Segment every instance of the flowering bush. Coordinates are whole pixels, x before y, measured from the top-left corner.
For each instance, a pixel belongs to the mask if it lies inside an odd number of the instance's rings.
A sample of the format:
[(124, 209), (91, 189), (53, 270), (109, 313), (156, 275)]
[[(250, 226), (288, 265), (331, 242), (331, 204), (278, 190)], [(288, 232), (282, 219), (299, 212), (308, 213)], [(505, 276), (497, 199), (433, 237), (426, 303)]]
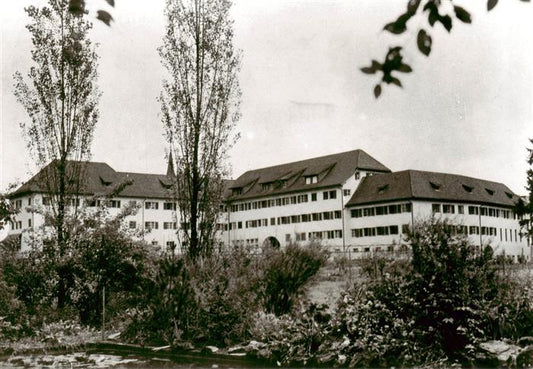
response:
[[(360, 282), (349, 289), (340, 300), (331, 320), (318, 320), (308, 313), (297, 316), (287, 322), (272, 321), (271, 325), (282, 332), (274, 334), (265, 334), (265, 339), (269, 340), (272, 353), (278, 355), (281, 363), (309, 363), (335, 366), (368, 367), (411, 366), (459, 363), (475, 365), (480, 343), (489, 339), (516, 338), (533, 331), (533, 306), (526, 286), (515, 282), (498, 272), (490, 247), (485, 247), (482, 254), (476, 253), (465, 238), (454, 236), (449, 224), (432, 220), (416, 226), (409, 235), (412, 251), (412, 259), (404, 268), (380, 266), (374, 278)], [(262, 327), (263, 333), (275, 330)]]

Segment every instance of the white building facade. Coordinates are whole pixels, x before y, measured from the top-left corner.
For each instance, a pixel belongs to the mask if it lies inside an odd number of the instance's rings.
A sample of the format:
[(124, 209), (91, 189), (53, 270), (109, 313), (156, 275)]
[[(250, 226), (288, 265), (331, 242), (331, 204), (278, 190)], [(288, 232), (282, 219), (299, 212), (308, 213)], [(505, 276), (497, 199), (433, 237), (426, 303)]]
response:
[[(467, 235), (471, 242), (481, 248), (490, 244), (497, 253), (504, 253), (515, 260), (531, 260), (531, 248), (526, 238), (521, 236), (519, 224), (511, 209), (519, 197), (503, 184), (458, 175), (410, 170), (393, 173), (385, 166), (362, 150), (352, 151), (248, 171), (233, 181), (228, 182), (227, 194), (218, 226), (218, 241), (227, 246), (244, 246), (258, 249), (266, 243), (282, 247), (292, 242), (304, 242), (318, 240), (333, 253), (349, 253), (351, 258), (370, 253), (408, 250), (405, 238), (406, 232), (414, 223), (434, 217), (447, 220), (454, 224), (457, 232)], [(171, 190), (174, 173), (170, 164), (166, 175), (117, 172), (106, 163), (85, 163), (85, 182), (78, 195), (68, 200), (68, 211), (93, 211), (104, 204), (111, 215), (116, 215), (127, 207), (135, 207), (136, 211), (124, 218), (124, 227), (140, 238), (151, 244), (169, 248), (178, 246), (179, 219)], [(39, 187), (39, 174), (11, 194), (11, 201), (19, 210), (11, 225), (10, 236), (21, 236), (23, 249), (28, 247), (31, 234), (44, 225), (43, 211), (50, 205), (45, 191)]]

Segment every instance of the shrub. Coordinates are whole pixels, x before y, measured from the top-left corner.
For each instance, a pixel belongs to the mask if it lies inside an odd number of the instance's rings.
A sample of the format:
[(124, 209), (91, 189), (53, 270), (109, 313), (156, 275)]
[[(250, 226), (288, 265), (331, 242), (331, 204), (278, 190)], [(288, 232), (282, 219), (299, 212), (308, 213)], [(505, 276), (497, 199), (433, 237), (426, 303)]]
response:
[(303, 293), (303, 289), (305, 285), (318, 271), (325, 263), (328, 257), (327, 253), (318, 243), (312, 242), (309, 245), (303, 246), (291, 243), (283, 250), (271, 248), (266, 248), (264, 251), (263, 264), (264, 262), (264, 274), (263, 278), (264, 288), (262, 295), (263, 300), (266, 311), (279, 315), (289, 313), (297, 300), (298, 296)]
[[(492, 339), (515, 338), (533, 332), (533, 307), (531, 301), (531, 285), (520, 284), (499, 273), (490, 247), (484, 247), (481, 254), (477, 253), (465, 238), (454, 236), (448, 223), (433, 220), (417, 225), (408, 236), (412, 249), (412, 259), (405, 269), (380, 260), (367, 260), (372, 277), (355, 285), (341, 298), (330, 322), (325, 324), (315, 321), (312, 328), (321, 332), (321, 336), (313, 335), (302, 319), (285, 326), (286, 333), (279, 334), (284, 339), (272, 338), (271, 350), (281, 352), (283, 363), (302, 362), (331, 365), (345, 365), (363, 367), (412, 366), (458, 362), (474, 366), (480, 342)], [(315, 337), (318, 346), (314, 344), (315, 351), (302, 351), (302, 335)], [(286, 349), (279, 350), (280, 345)]]

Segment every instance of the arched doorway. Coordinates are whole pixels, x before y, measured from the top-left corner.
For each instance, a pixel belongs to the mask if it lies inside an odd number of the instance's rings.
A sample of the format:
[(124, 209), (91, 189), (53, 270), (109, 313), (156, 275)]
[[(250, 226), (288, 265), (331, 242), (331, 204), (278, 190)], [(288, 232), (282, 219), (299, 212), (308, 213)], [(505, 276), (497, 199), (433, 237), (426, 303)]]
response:
[(271, 236), (265, 239), (263, 243), (263, 247), (267, 247), (269, 246), (278, 249), (280, 248), (280, 243), (275, 237)]

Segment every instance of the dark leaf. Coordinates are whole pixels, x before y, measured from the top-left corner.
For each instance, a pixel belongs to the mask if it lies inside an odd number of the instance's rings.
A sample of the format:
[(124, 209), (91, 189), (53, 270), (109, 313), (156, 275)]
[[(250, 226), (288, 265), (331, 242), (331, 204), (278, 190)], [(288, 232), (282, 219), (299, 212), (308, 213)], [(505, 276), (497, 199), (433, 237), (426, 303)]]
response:
[(459, 6), (454, 6), (454, 11), (457, 18), (461, 21), (465, 23), (471, 23), (471, 17), (470, 13), (463, 8)]
[(383, 28), (386, 30), (394, 34), (399, 34), (403, 33), (406, 29), (406, 28), (405, 24), (402, 25), (395, 22), (391, 23), (389, 23)]
[(111, 15), (107, 12), (102, 10), (98, 10), (97, 12), (97, 16), (96, 18), (104, 23), (108, 26), (110, 26), (110, 23), (113, 19)]
[(379, 84), (375, 86), (374, 91), (374, 95), (376, 99), (380, 96), (382, 91), (381, 86), (380, 84)]
[(416, 12), (420, 4), (421, 0), (409, 0), (407, 6), (407, 13), (414, 15)]
[(405, 13), (398, 17), (398, 19), (394, 22), (389, 23), (383, 28), (386, 30), (394, 34), (400, 34), (406, 31), (407, 28), (406, 25), (408, 21), (411, 17), (412, 15), (408, 13)]
[(360, 68), (363, 73), (368, 74), (373, 74), (382, 69), (382, 65), (378, 62), (376, 60), (372, 60), (372, 63), (370, 67), (366, 67)]
[(408, 65), (406, 64), (402, 64), (398, 69), (399, 72), (408, 73), (412, 72), (412, 68)]
[(76, 16), (82, 16), (85, 12), (85, 1), (83, 0), (69, 0), (69, 8), (68, 8), (70, 13)]
[(439, 16), (438, 12), (435, 12), (431, 11), (428, 17), (428, 21), (431, 26), (433, 27), (436, 22), (439, 18)]
[(452, 19), (450, 16), (446, 15), (447, 16), (441, 16), (439, 20), (448, 32), (450, 32), (452, 28)]
[(359, 69), (361, 70), (361, 71), (366, 74), (375, 74), (376, 72), (376, 70), (374, 68), (370, 67), (364, 67)]
[(391, 81), (390, 83), (394, 84), (401, 88), (402, 86), (401, 82), (398, 78), (392, 77)]
[(417, 44), (418, 48), (424, 55), (429, 56), (430, 52), (431, 52), (432, 40), (430, 35), (428, 35), (424, 29), (421, 29), (418, 33), (417, 40)]
[(115, 5), (115, 4), (114, 0), (106, 0), (106, 1), (110, 6), (114, 7)]
[(488, 0), (487, 3), (487, 10), (490, 11), (497, 5), (498, 1), (499, 0)]

